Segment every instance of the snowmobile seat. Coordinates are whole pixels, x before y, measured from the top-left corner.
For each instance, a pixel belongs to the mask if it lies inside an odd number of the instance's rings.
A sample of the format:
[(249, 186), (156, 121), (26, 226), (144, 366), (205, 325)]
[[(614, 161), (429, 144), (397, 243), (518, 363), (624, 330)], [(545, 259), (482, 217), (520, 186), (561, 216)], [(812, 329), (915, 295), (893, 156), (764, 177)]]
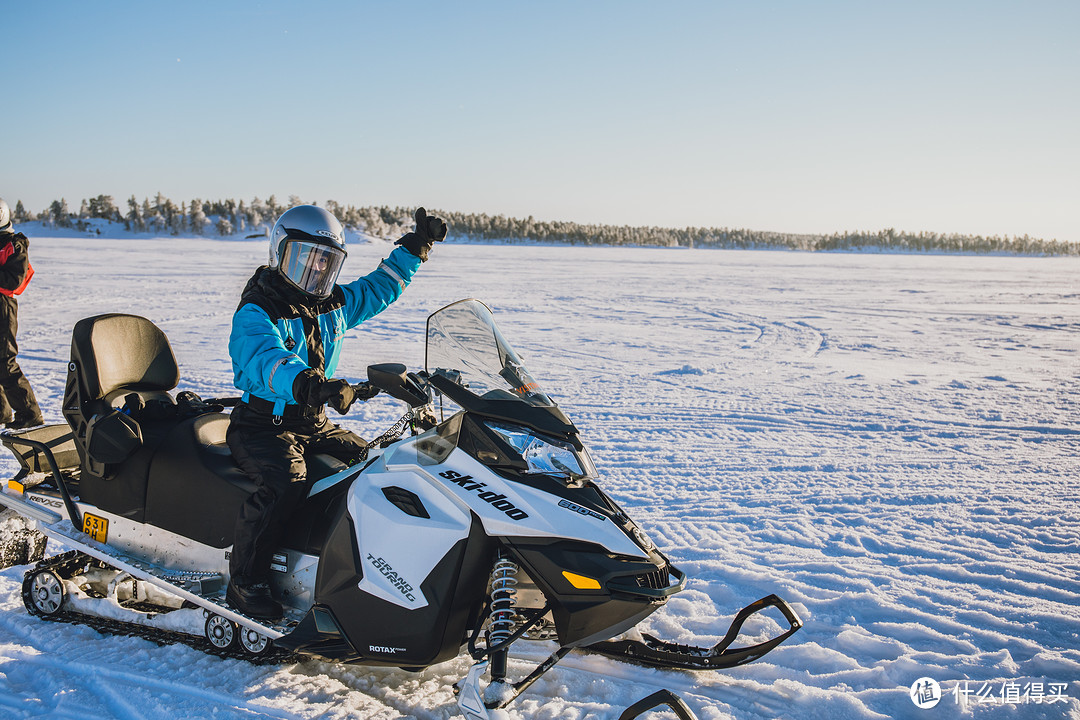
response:
[[(146, 522), (220, 549), (231, 545), (235, 520), (242, 502), (256, 489), (254, 484), (235, 464), (225, 439), (230, 417), (222, 412), (203, 412), (193, 415), (181, 411), (171, 393), (179, 382), (179, 369), (165, 334), (147, 318), (124, 314), (108, 314), (82, 319), (74, 327), (63, 410), (81, 461), (80, 496), (83, 501), (137, 522)], [(328, 456), (307, 457), (309, 484), (347, 466)]]
[(174, 422), (134, 419), (119, 410), (128, 394), (136, 393), (146, 402), (174, 403), (170, 392), (179, 383), (179, 370), (166, 335), (148, 319), (133, 315), (113, 313), (85, 318), (77, 322), (73, 330), (63, 409), (81, 459), (80, 495), (84, 501), (139, 522), (143, 521), (148, 469), (157, 445)]
[(232, 544), (234, 527), (241, 504), (257, 487), (235, 464), (225, 439), (230, 417), (223, 413), (208, 413), (183, 420), (174, 426), (161, 443), (150, 465), (146, 499), (146, 522), (213, 547), (224, 548)]
[[(234, 528), (241, 505), (256, 488), (254, 482), (236, 465), (226, 442), (230, 416), (222, 413), (208, 413), (180, 421), (160, 444), (151, 464), (146, 499), (146, 522), (216, 548), (232, 546)], [(309, 484), (349, 466), (329, 455), (313, 454), (306, 457)]]

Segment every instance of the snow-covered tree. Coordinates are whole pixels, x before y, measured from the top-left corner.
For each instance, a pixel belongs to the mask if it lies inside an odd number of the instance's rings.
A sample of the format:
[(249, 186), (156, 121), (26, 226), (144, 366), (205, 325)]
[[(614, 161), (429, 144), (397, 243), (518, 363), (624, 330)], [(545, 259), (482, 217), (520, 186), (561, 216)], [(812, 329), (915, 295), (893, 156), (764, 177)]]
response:
[(183, 233), (188, 229), (187, 216), (178, 208), (170, 202), (167, 207), (170, 211), (167, 217), (167, 223), (171, 234), (175, 236)]
[(71, 214), (65, 199), (62, 198), (58, 201), (53, 201), (48, 212), (49, 221), (53, 224), (59, 227), (69, 227), (71, 224), (70, 218)]
[(139, 204), (133, 194), (128, 201), (128, 212), (125, 218), (129, 230), (136, 232), (143, 232), (145, 228), (144, 216)]
[(189, 205), (189, 224), (192, 231), (196, 234), (201, 235), (204, 231), (209, 220), (203, 210), (201, 200), (196, 199), (191, 201)]
[[(114, 219), (118, 212), (113, 197), (106, 195), (100, 195), (90, 199), (88, 205), (88, 216), (93, 218)], [(83, 200), (84, 205), (88, 204)]]
[(248, 207), (248, 225), (253, 228), (257, 228), (264, 223), (267, 213), (265, 205), (256, 196)]
[(233, 222), (237, 232), (245, 232), (247, 225), (247, 212), (245, 208), (243, 200), (240, 200), (233, 216)]
[(161, 211), (164, 199), (159, 192), (157, 200), (162, 201), (161, 205), (151, 205), (148, 199), (144, 199), (142, 210), (144, 220), (146, 228), (155, 233), (161, 233), (166, 229), (167, 225), (166, 221)]

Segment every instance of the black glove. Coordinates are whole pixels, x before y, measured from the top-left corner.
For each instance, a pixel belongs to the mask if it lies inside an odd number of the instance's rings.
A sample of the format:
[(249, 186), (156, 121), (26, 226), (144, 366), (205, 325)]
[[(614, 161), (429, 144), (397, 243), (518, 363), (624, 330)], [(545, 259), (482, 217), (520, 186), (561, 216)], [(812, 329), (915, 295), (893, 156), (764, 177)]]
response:
[(442, 219), (432, 216), (428, 217), (425, 210), (422, 206), (415, 211), (416, 230), (405, 235), (395, 243), (403, 247), (422, 261), (426, 261), (434, 242), (442, 241), (447, 235), (447, 225)]
[(293, 385), (293, 397), (301, 404), (316, 407), (328, 404), (340, 414), (346, 414), (357, 397), (352, 385), (348, 381), (341, 379), (326, 379), (319, 373), (311, 368), (300, 373), (296, 378)]
[(331, 406), (336, 412), (342, 415), (346, 414), (351, 406), (357, 398), (355, 391), (352, 385), (345, 380), (327, 380), (324, 385), (324, 393), (327, 397), (325, 402)]
[(372, 399), (380, 393), (379, 389), (368, 382), (362, 382), (352, 386), (355, 395), (355, 399), (361, 401), (366, 401)]

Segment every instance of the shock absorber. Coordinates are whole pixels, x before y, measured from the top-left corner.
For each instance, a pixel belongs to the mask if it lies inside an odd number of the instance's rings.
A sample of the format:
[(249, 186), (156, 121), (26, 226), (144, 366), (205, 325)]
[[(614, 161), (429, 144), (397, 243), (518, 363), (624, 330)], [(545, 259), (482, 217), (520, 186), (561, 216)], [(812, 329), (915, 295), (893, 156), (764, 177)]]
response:
[[(501, 552), (497, 556), (491, 572), (491, 597), (490, 621), (488, 632), (488, 646), (493, 647), (509, 638), (513, 632), (519, 565)], [(505, 680), (508, 650), (504, 648), (491, 654), (490, 663), (491, 681)]]

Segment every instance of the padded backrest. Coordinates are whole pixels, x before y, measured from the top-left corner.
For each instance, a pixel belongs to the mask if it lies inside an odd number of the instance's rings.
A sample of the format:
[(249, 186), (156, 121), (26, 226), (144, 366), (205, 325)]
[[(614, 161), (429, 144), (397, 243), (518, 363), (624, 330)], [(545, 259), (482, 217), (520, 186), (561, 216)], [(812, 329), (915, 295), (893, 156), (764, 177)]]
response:
[(123, 314), (106, 314), (83, 319), (75, 325), (72, 336), (71, 359), (79, 369), (85, 401), (99, 400), (120, 389), (170, 391), (179, 383), (179, 372), (175, 357), (164, 333), (145, 317)]

